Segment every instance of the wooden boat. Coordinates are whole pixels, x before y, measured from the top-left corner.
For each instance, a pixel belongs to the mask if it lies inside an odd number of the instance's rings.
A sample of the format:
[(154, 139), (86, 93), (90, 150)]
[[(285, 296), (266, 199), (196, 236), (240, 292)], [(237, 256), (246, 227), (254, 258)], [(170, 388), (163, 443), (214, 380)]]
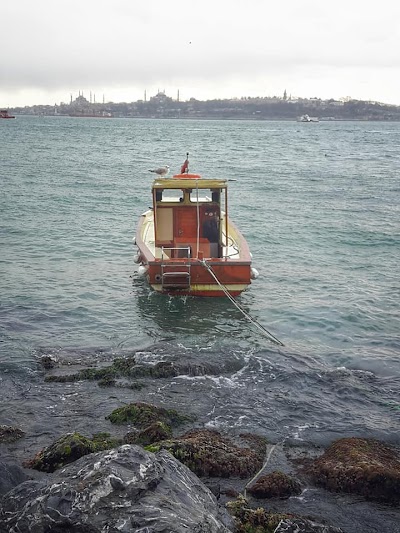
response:
[(14, 119), (15, 117), (14, 115), (10, 115), (8, 111), (9, 110), (3, 109), (1, 110), (0, 111), (0, 119)]
[(200, 175), (188, 173), (188, 160), (186, 160), (179, 174), (169, 177), (159, 177), (154, 180), (152, 186), (152, 207), (140, 216), (135, 239), (138, 250), (135, 261), (140, 264), (138, 271), (140, 275), (145, 276), (153, 289), (159, 293), (201, 296), (237, 296), (251, 284), (251, 280), (258, 276), (258, 272), (251, 265), (251, 256), (246, 240), (228, 216), (228, 179), (203, 179)]
[(319, 122), (319, 118), (317, 117), (311, 117), (307, 114), (300, 116), (297, 120), (299, 122), (308, 122), (306, 123), (313, 122)]

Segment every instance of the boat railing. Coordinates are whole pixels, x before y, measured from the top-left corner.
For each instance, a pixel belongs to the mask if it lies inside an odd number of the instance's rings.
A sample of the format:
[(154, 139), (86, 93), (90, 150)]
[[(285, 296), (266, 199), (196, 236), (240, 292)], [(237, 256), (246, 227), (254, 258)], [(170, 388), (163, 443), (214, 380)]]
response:
[[(180, 245), (182, 246), (172, 247), (168, 247), (162, 246), (161, 249), (161, 260), (169, 260), (173, 258), (190, 258), (191, 256), (191, 246), (187, 245), (188, 246)], [(170, 251), (170, 254), (166, 253)]]

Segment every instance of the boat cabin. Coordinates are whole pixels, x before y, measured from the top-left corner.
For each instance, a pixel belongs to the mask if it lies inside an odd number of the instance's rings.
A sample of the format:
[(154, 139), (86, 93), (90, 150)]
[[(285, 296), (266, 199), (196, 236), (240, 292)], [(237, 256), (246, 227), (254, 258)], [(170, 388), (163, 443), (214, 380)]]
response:
[(162, 253), (171, 258), (222, 258), (223, 248), (227, 246), (227, 225), (228, 221), (227, 212), (227, 181), (223, 179), (201, 179), (197, 174), (182, 174), (169, 178), (161, 178), (155, 180), (152, 187), (154, 220), (155, 246), (162, 249)]

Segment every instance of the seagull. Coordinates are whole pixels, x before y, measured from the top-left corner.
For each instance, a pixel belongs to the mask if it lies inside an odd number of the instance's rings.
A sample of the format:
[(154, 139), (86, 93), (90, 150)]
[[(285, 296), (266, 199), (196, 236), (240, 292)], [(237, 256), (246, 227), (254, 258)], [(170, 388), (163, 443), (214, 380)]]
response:
[(168, 174), (169, 170), (170, 167), (167, 164), (166, 166), (154, 169), (149, 169), (148, 171), (156, 174), (160, 176), (165, 176)]

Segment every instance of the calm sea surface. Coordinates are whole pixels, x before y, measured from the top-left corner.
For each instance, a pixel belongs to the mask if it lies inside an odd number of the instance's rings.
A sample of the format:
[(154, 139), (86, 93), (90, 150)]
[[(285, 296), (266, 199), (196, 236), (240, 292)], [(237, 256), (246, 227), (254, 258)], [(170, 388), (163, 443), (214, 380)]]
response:
[[(326, 445), (336, 438), (348, 436), (372, 437), (400, 445), (400, 341), (399, 337), (400, 263), (400, 123), (324, 122), (188, 121), (17, 117), (0, 123), (1, 186), (0, 205), (0, 424), (17, 425), (28, 434), (24, 440), (0, 450), (5, 458), (21, 461), (73, 428), (89, 435), (98, 430), (111, 431), (104, 415), (125, 402), (142, 400), (195, 413), (199, 424), (232, 434), (247, 430), (264, 435), (274, 442)], [(190, 170), (206, 177), (230, 178), (230, 215), (246, 237), (260, 276), (238, 300), (247, 312), (284, 343), (284, 348), (270, 344), (227, 299), (171, 298), (154, 294), (137, 274), (132, 241), (139, 215), (150, 206), (151, 167), (167, 164), (177, 173), (188, 151), (190, 155)], [(221, 365), (220, 375), (184, 376), (154, 384), (140, 391), (103, 389), (92, 383), (46, 384), (38, 360), (48, 354), (70, 362), (109, 362), (116, 356), (134, 354), (142, 361), (174, 360)], [(298, 510), (331, 519), (348, 531), (399, 532), (396, 512), (357, 500), (343, 513), (327, 510), (327, 504), (305, 499)]]

